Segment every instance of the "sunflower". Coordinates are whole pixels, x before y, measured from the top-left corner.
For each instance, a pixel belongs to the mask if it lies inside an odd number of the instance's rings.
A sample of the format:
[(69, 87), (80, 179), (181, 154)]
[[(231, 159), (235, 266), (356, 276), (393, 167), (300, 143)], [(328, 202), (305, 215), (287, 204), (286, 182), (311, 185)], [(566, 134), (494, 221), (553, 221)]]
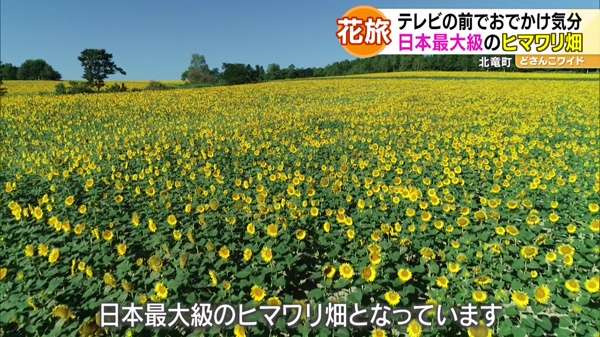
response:
[(171, 214), (167, 217), (167, 223), (171, 226), (175, 226), (177, 223), (177, 219), (175, 215)]
[(273, 253), (271, 248), (269, 247), (263, 247), (261, 251), (261, 256), (262, 260), (266, 263), (270, 263), (272, 261), (273, 257)]
[(379, 251), (371, 251), (369, 255), (369, 259), (372, 265), (376, 265), (375, 266), (380, 264), (382, 259), (381, 254)]
[(302, 241), (300, 240), (304, 240), (306, 236), (306, 231), (302, 229), (298, 229), (295, 234), (296, 239)]
[(72, 195), (71, 195), (67, 197), (64, 202), (67, 207), (69, 207), (73, 205), (75, 200), (74, 196)]
[(506, 232), (510, 235), (514, 237), (518, 235), (519, 234), (519, 230), (513, 225), (508, 225), (510, 226), (506, 226)]
[(223, 281), (222, 286), (225, 291), (229, 291), (231, 289), (232, 285), (229, 281)]
[(452, 262), (448, 264), (448, 268), (449, 272), (450, 272), (454, 274), (459, 272), (461, 268), (460, 264)]
[(441, 288), (446, 289), (448, 288), (448, 284), (449, 282), (447, 278), (448, 277), (442, 276), (436, 278), (436, 285)]
[(57, 262), (60, 256), (60, 250), (57, 248), (53, 248), (50, 252), (48, 256), (48, 259), (49, 263), (53, 264)]
[(168, 288), (161, 282), (157, 282), (159, 283), (156, 283), (154, 288), (155, 294), (158, 299), (163, 300), (167, 298), (168, 296)]
[(352, 279), (354, 275), (354, 271), (352, 267), (349, 263), (344, 263), (340, 265), (339, 270), (341, 277), (345, 279)]
[(310, 215), (313, 217), (317, 217), (319, 214), (319, 209), (315, 207), (311, 207), (310, 211)]
[(278, 235), (278, 225), (276, 224), (269, 224), (266, 229), (266, 232), (269, 237), (276, 238)]
[(33, 257), (35, 253), (34, 246), (30, 244), (29, 244), (27, 245), (26, 245), (24, 250), (25, 256), (29, 257)]
[(371, 333), (371, 337), (387, 337), (387, 333), (383, 330), (379, 328), (374, 328)]
[(218, 284), (218, 278), (216, 272), (213, 270), (209, 270), (209, 275), (210, 283), (212, 287), (216, 287)]
[(472, 299), (477, 303), (484, 303), (487, 299), (487, 294), (485, 291), (477, 290), (472, 293)]
[(573, 255), (565, 255), (563, 258), (563, 265), (566, 267), (571, 267), (573, 264), (574, 260)]
[(535, 301), (541, 304), (546, 304), (550, 301), (551, 293), (549, 287), (546, 285), (541, 285), (535, 289), (534, 294)]
[(264, 289), (257, 285), (254, 285), (251, 289), (251, 293), (250, 293), (253, 300), (258, 303), (262, 301), (266, 295), (266, 293)]
[(159, 273), (161, 271), (163, 264), (161, 258), (156, 255), (152, 255), (147, 261), (148, 265), (152, 271)]
[(523, 246), (520, 251), (520, 255), (525, 259), (530, 261), (536, 257), (538, 253), (538, 248), (535, 246)]
[(523, 292), (517, 291), (519, 292), (513, 292), (511, 296), (512, 302), (516, 305), (518, 309), (523, 310), (528, 307), (529, 302), (529, 298), (527, 294)]
[(357, 207), (360, 209), (364, 209), (366, 204), (364, 200), (361, 198), (362, 199), (358, 199), (357, 203)]
[(41, 256), (47, 256), (48, 254), (48, 245), (44, 243), (40, 243), (38, 246), (38, 255)]
[(238, 324), (237, 323), (234, 327), (233, 332), (235, 337), (246, 337), (246, 329), (245, 327)]
[(349, 241), (353, 240), (355, 237), (355, 230), (351, 228), (346, 231), (346, 235)]
[(567, 290), (572, 293), (576, 293), (575, 294), (580, 292), (580, 285), (578, 280), (574, 279), (570, 279), (566, 281), (564, 285)]
[(422, 331), (422, 327), (420, 324), (417, 320), (413, 320), (408, 324), (407, 328), (407, 332), (409, 337), (419, 337), (422, 335), (423, 329)]
[(74, 319), (75, 317), (74, 313), (71, 310), (67, 305), (61, 304), (56, 306), (55, 306), (52, 311), (52, 316), (59, 319), (64, 320)]
[(269, 297), (266, 302), (268, 306), (280, 306), (282, 305), (282, 301), (276, 296), (271, 296), (273, 297)]
[(519, 208), (519, 202), (515, 200), (509, 200), (506, 202), (506, 206), (511, 210), (516, 209), (518, 206)]
[(43, 213), (42, 209), (38, 206), (36, 206), (33, 211), (33, 215), (36, 220), (38, 221), (42, 219), (43, 217)]
[(253, 253), (251, 249), (249, 248), (245, 248), (243, 252), (243, 261), (245, 262), (249, 262), (251, 259), (253, 255)]
[(225, 245), (224, 245), (219, 249), (218, 253), (219, 257), (220, 257), (224, 260), (228, 260), (228, 259), (230, 256), (230, 252), (229, 248)]
[(256, 231), (255, 225), (252, 223), (248, 223), (250, 224), (247, 224), (246, 228), (246, 232), (250, 235), (254, 235)]
[(113, 288), (116, 286), (116, 280), (112, 274), (107, 272), (106, 272), (103, 277), (103, 280), (106, 286)]
[(574, 255), (575, 251), (575, 250), (572, 246), (567, 244), (563, 244), (558, 247), (558, 250), (559, 254), (564, 256), (569, 255)]
[(114, 236), (112, 231), (110, 230), (105, 230), (104, 232), (103, 230), (102, 236), (105, 241), (112, 241), (113, 237)]
[(590, 293), (597, 293), (599, 289), (600, 281), (600, 276), (595, 276), (585, 281), (584, 286), (586, 290)]
[(149, 218), (151, 219), (148, 219), (148, 229), (151, 233), (155, 233), (157, 230), (157, 226), (153, 219)]
[(552, 252), (548, 252), (545, 257), (545, 261), (550, 264), (556, 261), (557, 257), (557, 254), (555, 252), (551, 251)]
[(475, 279), (475, 283), (479, 284), (478, 285), (483, 287), (492, 283), (492, 278), (488, 276), (484, 275), (482, 276), (480, 276)]
[(325, 275), (328, 279), (332, 279), (335, 275), (336, 273), (336, 269), (335, 267), (331, 265), (327, 265), (323, 270)]
[(369, 265), (363, 269), (361, 274), (363, 279), (367, 282), (372, 283), (375, 279), (377, 274), (376, 269)]
[(82, 223), (80, 223), (76, 225), (74, 229), (74, 233), (79, 236), (80, 235), (82, 234), (85, 229), (86, 225)]
[(391, 307), (397, 306), (396, 305), (399, 303), (400, 299), (400, 295), (395, 291), (390, 291), (392, 290), (385, 292), (384, 298)]
[(119, 243), (116, 248), (119, 256), (124, 256), (126, 253), (127, 249), (127, 245), (124, 243)]
[(140, 218), (138, 213), (136, 212), (135, 211), (132, 215), (131, 222), (134, 227), (138, 227), (140, 224)]
[(492, 337), (492, 329), (490, 329), (486, 326), (484, 322), (480, 322), (478, 326), (472, 326), (467, 329), (467, 333), (469, 337)]
[(403, 283), (405, 283), (409, 281), (412, 277), (412, 273), (409, 269), (401, 268), (397, 273), (399, 280)]

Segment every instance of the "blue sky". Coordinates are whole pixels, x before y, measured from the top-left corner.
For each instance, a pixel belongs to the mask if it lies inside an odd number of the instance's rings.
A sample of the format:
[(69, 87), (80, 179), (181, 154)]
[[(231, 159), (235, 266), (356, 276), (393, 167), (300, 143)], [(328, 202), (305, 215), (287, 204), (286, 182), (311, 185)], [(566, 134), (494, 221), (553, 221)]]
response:
[(381, 8), (598, 8), (600, 0), (538, 1), (493, 0), (489, 1), (341, 1), (337, 0), (269, 1), (232, 1), (168, 0), (152, 1), (130, 0), (113, 1), (53, 0), (0, 0), (0, 58), (2, 62), (19, 65), (27, 58), (44, 58), (67, 79), (80, 79), (82, 71), (77, 57), (84, 48), (104, 48), (113, 53), (115, 62), (127, 71), (127, 76), (113, 76), (113, 79), (144, 80), (151, 79), (158, 80), (177, 79), (189, 63), (192, 53), (204, 54), (210, 67), (219, 67), (224, 62), (238, 62), (264, 65), (275, 62), (285, 66), (292, 64), (299, 66), (322, 66), (335, 61), (350, 58), (337, 43), (335, 19), (355, 5), (370, 5)]

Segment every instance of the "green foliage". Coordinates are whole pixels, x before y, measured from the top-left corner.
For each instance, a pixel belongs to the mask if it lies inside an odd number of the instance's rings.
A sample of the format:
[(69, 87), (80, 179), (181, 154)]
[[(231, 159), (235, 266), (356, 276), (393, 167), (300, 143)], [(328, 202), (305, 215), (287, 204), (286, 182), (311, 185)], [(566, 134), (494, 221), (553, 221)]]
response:
[(99, 91), (104, 85), (104, 80), (108, 78), (108, 76), (118, 72), (126, 76), (126, 72), (112, 61), (112, 54), (107, 53), (105, 49), (84, 49), (78, 58), (81, 63), (84, 70), (83, 78), (87, 80), (88, 84), (94, 87)]
[[(409, 78), (415, 74), (378, 75), (196, 90), (147, 91), (142, 94), (118, 94), (3, 98), (1, 127), (6, 139), (0, 159), (0, 336), (89, 336), (101, 303), (155, 302), (158, 283), (169, 289), (163, 300), (167, 307), (204, 302), (237, 304), (251, 302), (254, 285), (265, 291), (261, 304), (276, 296), (282, 303), (335, 301), (365, 305), (387, 302), (386, 292), (396, 291), (402, 308), (432, 299), (446, 309), (470, 302), (477, 290), (487, 293), (485, 303), (501, 304), (493, 336), (594, 336), (599, 317), (598, 260), (599, 197), (597, 121), (588, 117), (598, 110), (596, 80), (532, 80), (513, 74), (456, 74), (420, 73), (436, 80)], [(270, 333), (264, 326), (249, 328), (248, 336), (368, 335), (368, 330), (290, 329), (279, 323)], [(423, 336), (467, 336), (468, 332), (449, 323), (444, 327), (424, 328)], [(191, 332), (168, 329), (136, 332), (135, 336), (176, 336)], [(368, 281), (362, 272), (368, 267), (376, 268), (375, 278)], [(231, 330), (215, 329), (205, 334), (232, 336)], [(535, 255), (521, 253), (523, 247), (536, 245)], [(569, 279), (580, 284), (575, 292), (564, 285)], [(106, 335), (127, 335), (126, 329), (106, 331)], [(412, 272), (407, 280), (398, 275), (400, 268)], [(405, 335), (405, 328), (400, 328), (387, 336)], [(516, 294), (528, 300), (519, 309)], [(541, 286), (547, 286), (548, 298), (540, 295)], [(536, 89), (542, 85), (546, 91), (541, 98)], [(350, 277), (343, 264), (354, 269)], [(269, 248), (268, 261), (261, 253)]]
[(0, 78), (0, 96), (6, 95), (7, 91), (5, 87), (3, 87), (2, 78)]
[[(61, 75), (50, 66), (45, 60), (39, 59), (35, 59), (33, 60), (26, 60), (18, 69), (16, 75), (16, 79), (21, 80), (61, 80)], [(6, 66), (2, 71), (7, 73), (10, 77), (14, 71), (14, 68), (10, 66)]]
[(54, 93), (57, 95), (71, 94), (75, 94), (92, 93), (94, 92), (92, 88), (88, 83), (84, 82), (73, 81), (69, 81), (68, 87), (62, 82), (57, 84), (55, 87)]
[(67, 89), (63, 82), (59, 82), (61, 83), (56, 84), (55, 89), (55, 94), (58, 95), (62, 95), (67, 93)]
[(18, 67), (15, 66), (10, 63), (3, 63), (5, 64), (0, 64), (0, 78), (6, 80), (16, 80), (17, 78)]
[(170, 88), (166, 85), (158, 81), (150, 81), (146, 87), (144, 88), (147, 90), (165, 90)]
[(217, 81), (218, 70), (210, 70), (209, 66), (207, 65), (205, 57), (202, 55), (197, 54), (193, 54), (188, 69), (182, 73), (181, 79), (189, 82), (193, 84), (208, 83), (213, 83)]
[(124, 83), (118, 84), (119, 83), (114, 83), (106, 87), (105, 92), (126, 92), (127, 90), (127, 88)]
[(239, 63), (223, 63), (223, 70), (222, 77), (223, 81), (227, 84), (232, 84), (255, 83), (264, 80), (265, 75), (264, 70), (261, 66), (256, 65), (253, 69), (251, 65), (246, 65)]
[(109, 85), (101, 91), (94, 91), (92, 87), (86, 82), (73, 81), (69, 81), (69, 85), (67, 87), (63, 82), (56, 84), (54, 93), (57, 95), (70, 94), (95, 93), (94, 92), (110, 93), (127, 92), (128, 88), (126, 87), (125, 83), (114, 83)]

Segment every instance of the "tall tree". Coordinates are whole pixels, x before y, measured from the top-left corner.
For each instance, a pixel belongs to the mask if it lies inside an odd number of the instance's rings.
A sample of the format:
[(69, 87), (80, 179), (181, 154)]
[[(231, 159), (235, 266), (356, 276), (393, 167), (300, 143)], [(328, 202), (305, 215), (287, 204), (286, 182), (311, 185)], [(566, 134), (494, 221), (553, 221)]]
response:
[(108, 76), (118, 72), (126, 76), (126, 72), (112, 61), (112, 54), (107, 53), (105, 49), (84, 49), (78, 58), (81, 63), (84, 70), (83, 78), (87, 80), (88, 84), (94, 87), (99, 91), (104, 85), (104, 80), (108, 78)]
[(265, 75), (267, 80), (272, 80), (279, 79), (282, 77), (280, 64), (272, 63), (267, 66), (266, 75)]
[(210, 70), (206, 62), (206, 58), (202, 55), (198, 54), (193, 54), (191, 60), (190, 65), (186, 71), (185, 70), (180, 79), (189, 81), (191, 83), (211, 83), (215, 81), (216, 77), (214, 73)]

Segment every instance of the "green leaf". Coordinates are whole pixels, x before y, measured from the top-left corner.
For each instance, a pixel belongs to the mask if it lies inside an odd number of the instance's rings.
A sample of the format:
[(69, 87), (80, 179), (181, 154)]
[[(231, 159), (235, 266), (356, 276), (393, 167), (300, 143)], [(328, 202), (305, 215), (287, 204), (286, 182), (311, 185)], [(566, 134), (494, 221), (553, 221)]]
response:
[(309, 298), (313, 299), (316, 301), (318, 301), (322, 299), (324, 295), (324, 294), (321, 288), (315, 288), (310, 291), (309, 292)]
[(361, 290), (356, 290), (348, 295), (347, 298), (347, 302), (350, 303), (361, 303), (362, 301), (362, 297), (363, 295)]
[(513, 336), (516, 337), (525, 337), (527, 333), (525, 329), (524, 328), (519, 326), (520, 327), (513, 327)]

